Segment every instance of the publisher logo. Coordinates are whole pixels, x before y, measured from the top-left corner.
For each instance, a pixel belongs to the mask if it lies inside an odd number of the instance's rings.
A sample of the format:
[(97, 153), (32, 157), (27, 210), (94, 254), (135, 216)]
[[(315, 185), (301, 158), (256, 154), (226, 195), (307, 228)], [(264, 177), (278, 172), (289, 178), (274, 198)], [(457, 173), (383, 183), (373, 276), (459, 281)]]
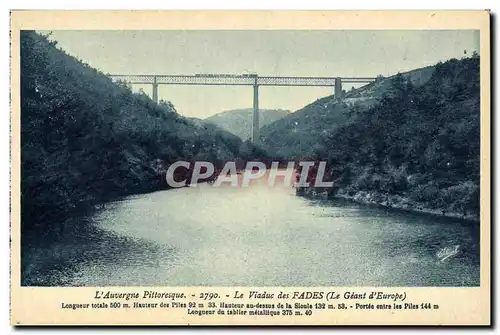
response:
[(199, 183), (209, 183), (214, 187), (219, 187), (223, 185), (229, 185), (233, 187), (247, 187), (254, 182), (265, 183), (271, 187), (276, 186), (278, 179), (281, 185), (287, 186), (306, 187), (333, 187), (333, 181), (325, 181), (326, 173), (326, 162), (322, 161), (311, 161), (289, 162), (284, 166), (278, 162), (273, 162), (267, 165), (259, 161), (248, 161), (244, 167), (238, 169), (236, 162), (232, 161), (226, 162), (221, 168), (217, 168), (212, 162), (204, 161), (189, 162), (187, 161), (177, 161), (169, 166), (164, 177), (168, 186), (174, 188), (184, 187), (189, 185), (195, 186)]

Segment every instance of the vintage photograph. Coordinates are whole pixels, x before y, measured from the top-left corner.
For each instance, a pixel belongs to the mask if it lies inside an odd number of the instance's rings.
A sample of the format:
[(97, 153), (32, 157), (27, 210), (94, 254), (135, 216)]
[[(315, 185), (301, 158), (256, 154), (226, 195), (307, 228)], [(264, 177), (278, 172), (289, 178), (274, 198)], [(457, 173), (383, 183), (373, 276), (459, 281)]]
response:
[(480, 30), (461, 29), (335, 30), (41, 30), (20, 31), (20, 178), (21, 286), (50, 287), (142, 286), (379, 287), (478, 287), (480, 283), (480, 64)]

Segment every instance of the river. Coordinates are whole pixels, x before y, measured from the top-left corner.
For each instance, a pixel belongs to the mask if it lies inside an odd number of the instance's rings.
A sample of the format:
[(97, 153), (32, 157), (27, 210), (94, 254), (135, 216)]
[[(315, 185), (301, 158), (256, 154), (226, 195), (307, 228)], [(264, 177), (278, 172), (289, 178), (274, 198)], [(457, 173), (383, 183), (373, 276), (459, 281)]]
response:
[(357, 204), (343, 200), (319, 200), (295, 196), (293, 188), (256, 186), (245, 188), (214, 188), (204, 183), (197, 186), (133, 196), (107, 205), (105, 209), (92, 218), (99, 230), (107, 236), (102, 242), (94, 245), (71, 245), (79, 256), (66, 267), (64, 285), (76, 286), (141, 285), (176, 286), (207, 285), (216, 286), (479, 286), (479, 224), (473, 222)]
[[(224, 286), (479, 286), (479, 224), (473, 222), (357, 204), (343, 200), (327, 200), (311, 199), (295, 196), (293, 188), (257, 186), (245, 188), (222, 187), (214, 188), (206, 184), (196, 186), (132, 196), (120, 201), (107, 204), (106, 208), (92, 218), (102, 238), (89, 238), (89, 243), (72, 243), (71, 248), (76, 256), (67, 264), (58, 264), (64, 271), (50, 274), (44, 283), (73, 286), (150, 286), (190, 286), (199, 285)], [(68, 254), (64, 249), (57, 254)], [(43, 275), (37, 274), (39, 283)]]

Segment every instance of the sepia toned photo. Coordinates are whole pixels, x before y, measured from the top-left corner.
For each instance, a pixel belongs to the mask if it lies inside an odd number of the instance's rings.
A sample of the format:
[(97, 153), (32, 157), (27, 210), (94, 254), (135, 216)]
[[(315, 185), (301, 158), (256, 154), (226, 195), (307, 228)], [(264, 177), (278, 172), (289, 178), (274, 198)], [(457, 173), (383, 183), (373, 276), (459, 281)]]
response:
[[(420, 29), (414, 28), (341, 27), (209, 28), (119, 29), (75, 28), (57, 29), (42, 25), (17, 31), (19, 110), (11, 115), (20, 122), (11, 135), (18, 138), (19, 180), (19, 223), (11, 226), (19, 238), (13, 260), (20, 290), (88, 288), (87, 302), (59, 300), (54, 308), (82, 313), (91, 309), (187, 308), (185, 313), (208, 319), (212, 314), (271, 317), (286, 325), (285, 316), (313, 317), (317, 310), (367, 310), (371, 309), (442, 310), (443, 302), (407, 298), (407, 289), (490, 289), (484, 275), (489, 273), (489, 234), (489, 222), (484, 215), (489, 209), (489, 185), (483, 191), (484, 165), (490, 154), (482, 144), (486, 123), (484, 71), (489, 72), (489, 49), (482, 48), (481, 27)], [(271, 304), (270, 300), (291, 299), (290, 307)], [(255, 300), (253, 305), (237, 304), (239, 298)], [(206, 302), (189, 302), (190, 296)], [(370, 298), (385, 303), (372, 305)], [(345, 304), (330, 303), (344, 298)]]

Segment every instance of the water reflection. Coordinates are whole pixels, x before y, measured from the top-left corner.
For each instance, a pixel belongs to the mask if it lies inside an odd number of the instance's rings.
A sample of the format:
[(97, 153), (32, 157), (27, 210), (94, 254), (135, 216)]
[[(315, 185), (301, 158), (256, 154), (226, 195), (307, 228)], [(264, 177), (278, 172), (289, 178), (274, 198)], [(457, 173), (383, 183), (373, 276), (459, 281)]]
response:
[(212, 188), (207, 185), (191, 187), (136, 196), (111, 204), (94, 219), (98, 227), (109, 234), (134, 241), (129, 249), (121, 247), (119, 254), (113, 238), (98, 247), (102, 256), (91, 255), (77, 264), (70, 278), (65, 281), (68, 285), (100, 286), (105, 285), (135, 285), (188, 286), (192, 285), (245, 286), (466, 286), (479, 285), (479, 228), (477, 224), (455, 219), (449, 219), (360, 205), (338, 200), (312, 200), (294, 196), (293, 189), (256, 186), (248, 188)]

